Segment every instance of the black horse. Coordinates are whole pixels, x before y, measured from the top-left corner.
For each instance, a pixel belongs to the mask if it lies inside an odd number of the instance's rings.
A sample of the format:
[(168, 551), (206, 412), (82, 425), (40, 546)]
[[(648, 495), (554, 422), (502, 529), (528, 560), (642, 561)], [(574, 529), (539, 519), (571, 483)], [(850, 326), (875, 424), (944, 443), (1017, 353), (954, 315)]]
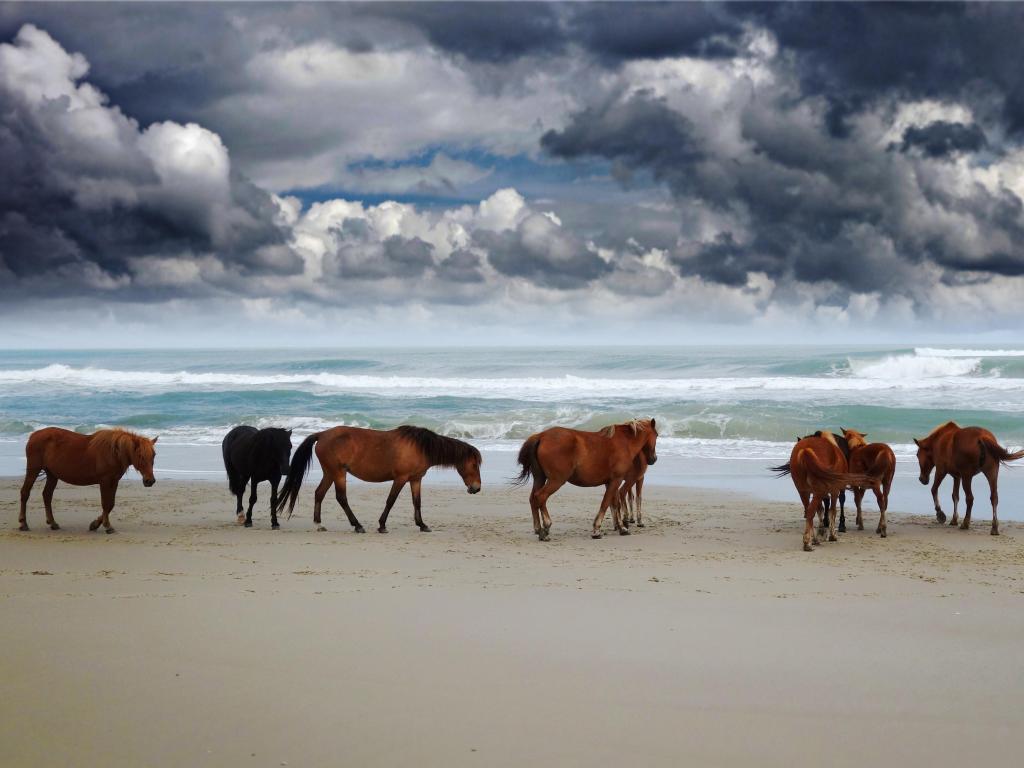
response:
[[(266, 428), (261, 430), (245, 425), (233, 428), (225, 437), (222, 443), (222, 453), (231, 491), (237, 498), (237, 519), (247, 527), (252, 527), (252, 511), (257, 499), (257, 484), (265, 480), (269, 481), (272, 489), (271, 504), (271, 516), (272, 528), (279, 528), (276, 510), (279, 484), (282, 476), (287, 476), (291, 451), (291, 431), (280, 428)], [(251, 480), (251, 491), (247, 511), (243, 519), (242, 510), (242, 500), (246, 486)]]

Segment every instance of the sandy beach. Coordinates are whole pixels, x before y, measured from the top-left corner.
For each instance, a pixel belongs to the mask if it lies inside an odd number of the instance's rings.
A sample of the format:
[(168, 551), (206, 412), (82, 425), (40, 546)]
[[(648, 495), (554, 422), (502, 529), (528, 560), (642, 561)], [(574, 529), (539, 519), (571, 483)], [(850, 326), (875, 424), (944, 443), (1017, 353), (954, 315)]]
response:
[[(399, 500), (387, 535), (352, 533), (331, 507), (325, 534), (312, 531), (309, 488), (300, 497), (300, 512), (274, 533), (262, 502), (251, 531), (235, 525), (231, 498), (219, 484), (162, 481), (147, 491), (136, 479), (123, 484), (114, 518), (116, 535), (87, 532), (97, 505), (97, 490), (60, 487), (54, 501), (60, 532), (46, 529), (38, 488), (30, 512), (31, 533), (15, 531), (17, 480), (0, 481), (0, 560), (4, 696), (0, 705), (0, 763), (7, 765), (518, 765), (527, 762), (545, 765), (721, 765), (1010, 764), (1024, 744), (1017, 720), (1024, 697), (1020, 639), (1024, 634), (1024, 537), (1019, 523), (1004, 523), (1002, 537), (990, 537), (983, 517), (968, 534), (914, 516), (892, 515), (886, 541), (872, 534), (877, 516), (868, 512), (866, 532), (853, 531), (807, 555), (800, 550), (800, 520), (795, 506), (712, 492), (648, 487), (646, 529), (593, 542), (586, 534), (597, 493), (569, 489), (554, 497), (552, 542), (534, 540), (523, 490), (492, 486), (474, 498), (450, 487), (424, 486), (424, 513), (433, 533), (416, 531), (407, 495)], [(349, 490), (356, 513), (367, 526), (378, 516), (387, 488), (358, 486)]]

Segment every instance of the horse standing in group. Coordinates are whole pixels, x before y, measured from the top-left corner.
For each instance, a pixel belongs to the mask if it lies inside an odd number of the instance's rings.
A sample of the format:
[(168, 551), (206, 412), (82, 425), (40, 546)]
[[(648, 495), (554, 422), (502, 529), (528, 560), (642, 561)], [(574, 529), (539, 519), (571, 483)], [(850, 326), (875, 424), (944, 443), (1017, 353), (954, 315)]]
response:
[[(231, 492), (237, 499), (236, 514), (238, 522), (246, 527), (252, 527), (252, 512), (257, 499), (257, 487), (260, 482), (267, 481), (271, 484), (271, 522), (273, 530), (279, 528), (276, 510), (278, 499), (278, 487), (282, 476), (288, 476), (291, 447), (291, 430), (270, 427), (259, 430), (251, 426), (243, 425), (232, 428), (222, 441), (222, 454)], [(251, 489), (247, 512), (242, 514), (243, 498), (246, 486), (251, 481)]]
[(593, 523), (592, 538), (602, 538), (600, 528), (607, 510), (611, 505), (616, 529), (623, 535), (630, 533), (620, 516), (621, 507), (617, 502), (621, 485), (634, 466), (634, 460), (642, 451), (647, 465), (653, 465), (657, 460), (656, 448), (657, 434), (655, 419), (632, 421), (607, 427), (596, 432), (590, 432), (560, 427), (554, 427), (530, 436), (523, 444), (517, 457), (521, 470), (514, 482), (521, 485), (532, 477), (533, 481), (530, 502), (535, 531), (541, 541), (548, 541), (552, 521), (546, 506), (547, 499), (567, 482), (580, 487), (605, 486), (605, 492)]
[(59, 481), (80, 486), (100, 484), (102, 514), (90, 523), (89, 530), (94, 531), (102, 524), (108, 534), (115, 533), (108, 516), (114, 507), (118, 483), (129, 467), (133, 467), (142, 475), (144, 487), (151, 487), (155, 482), (153, 467), (157, 438), (150, 439), (122, 429), (104, 429), (88, 436), (60, 428), (51, 427), (32, 432), (26, 444), (26, 472), (20, 496), (19, 529), (27, 532), (27, 503), (36, 480), (43, 471), (47, 477), (43, 492), (43, 498), (47, 523), (52, 530), (60, 529), (53, 516), (52, 499), (54, 491)]
[(962, 427), (951, 421), (934, 429), (927, 437), (915, 440), (920, 471), (919, 481), (927, 486), (933, 468), (936, 475), (931, 490), (937, 520), (944, 523), (946, 518), (938, 499), (938, 489), (945, 477), (951, 474), (954, 482), (952, 495), (953, 505), (953, 516), (949, 525), (956, 525), (958, 521), (959, 490), (962, 482), (966, 494), (967, 506), (960, 528), (965, 531), (969, 528), (974, 499), (972, 488), (972, 478), (978, 474), (984, 474), (989, 484), (992, 510), (991, 535), (998, 535), (998, 476), (1000, 465), (1024, 458), (1024, 450), (1009, 452), (998, 443), (992, 432), (981, 427)]
[[(880, 517), (876, 532), (883, 538), (887, 538), (887, 524), (886, 517), (889, 495), (896, 470), (896, 457), (890, 446), (884, 443), (865, 443), (866, 434), (850, 429), (842, 428), (844, 437), (849, 449), (849, 468), (852, 473), (863, 474), (875, 480), (875, 485), (871, 486), (880, 510)], [(858, 530), (863, 530), (862, 501), (866, 490), (862, 485), (853, 487), (856, 510), (856, 524)], [(840, 530), (846, 530), (844, 524)]]
[(809, 551), (820, 542), (813, 523), (815, 514), (820, 514), (826, 497), (830, 497), (832, 512), (828, 521), (828, 541), (833, 542), (838, 540), (836, 533), (836, 509), (840, 492), (849, 486), (865, 485), (871, 487), (873, 481), (865, 475), (849, 473), (847, 460), (831, 432), (823, 431), (819, 434), (803, 438), (794, 445), (789, 463), (771, 469), (779, 476), (791, 475), (804, 510), (805, 526), (803, 537), (803, 550)]
[(353, 513), (347, 499), (346, 479), (348, 473), (366, 482), (393, 482), (379, 523), (378, 532), (387, 533), (386, 522), (391, 509), (404, 486), (408, 483), (411, 489), (415, 523), (424, 533), (431, 530), (423, 521), (421, 511), (421, 481), (426, 472), (434, 466), (455, 468), (472, 495), (481, 489), (480, 470), (482, 458), (478, 449), (463, 441), (440, 435), (428, 429), (412, 426), (402, 426), (386, 431), (339, 426), (310, 436), (295, 451), (284, 487), (277, 504), (277, 512), (288, 502), (290, 517), (295, 505), (302, 482), (311, 462), (314, 448), (324, 475), (314, 494), (314, 522), (320, 530), (325, 530), (321, 524), (321, 504), (330, 486), (334, 485), (337, 500), (357, 534), (365, 531)]

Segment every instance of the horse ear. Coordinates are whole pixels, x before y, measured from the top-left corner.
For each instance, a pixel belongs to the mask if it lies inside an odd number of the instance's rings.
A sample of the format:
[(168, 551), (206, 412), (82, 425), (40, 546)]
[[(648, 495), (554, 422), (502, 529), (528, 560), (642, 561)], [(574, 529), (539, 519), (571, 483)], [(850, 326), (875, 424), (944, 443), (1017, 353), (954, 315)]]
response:
[(290, 438), (292, 435), (293, 431), (294, 430), (290, 429), (288, 431), (287, 429), (287, 434)]
[(843, 427), (840, 428), (844, 434), (849, 431), (847, 428)]
[(654, 429), (656, 428), (656, 422), (655, 418), (652, 417), (650, 423), (651, 428)]
[(920, 441), (916, 438), (913, 439), (913, 440), (916, 446), (920, 447)]
[(152, 438), (151, 444), (154, 445), (156, 444), (159, 438), (159, 436)]

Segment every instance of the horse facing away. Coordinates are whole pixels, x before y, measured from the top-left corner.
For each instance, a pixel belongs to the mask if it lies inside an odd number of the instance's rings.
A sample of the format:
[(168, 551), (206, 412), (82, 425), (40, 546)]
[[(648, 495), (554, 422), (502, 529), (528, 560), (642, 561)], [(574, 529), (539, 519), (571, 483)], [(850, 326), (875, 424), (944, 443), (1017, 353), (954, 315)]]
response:
[(45, 472), (47, 477), (43, 492), (43, 498), (47, 523), (52, 530), (60, 529), (53, 516), (52, 497), (59, 480), (78, 486), (100, 484), (102, 513), (88, 527), (93, 532), (102, 524), (108, 534), (115, 532), (108, 517), (114, 506), (118, 483), (129, 467), (133, 467), (142, 475), (144, 487), (151, 487), (155, 482), (153, 467), (157, 438), (150, 439), (122, 429), (104, 429), (88, 436), (60, 428), (51, 427), (38, 430), (30, 435), (26, 445), (26, 473), (20, 496), (19, 528), (23, 531), (29, 530), (27, 523), (27, 503), (34, 484), (40, 473)]
[(933, 468), (936, 474), (931, 490), (937, 521), (945, 523), (946, 517), (938, 500), (938, 488), (947, 475), (952, 475), (954, 482), (952, 496), (954, 512), (949, 525), (956, 525), (958, 521), (959, 490), (962, 482), (966, 494), (967, 506), (960, 528), (965, 530), (969, 529), (973, 505), (972, 478), (978, 474), (984, 474), (990, 487), (990, 499), (992, 507), (991, 535), (998, 535), (997, 507), (998, 503), (998, 474), (1000, 465), (1024, 458), (1024, 450), (1011, 453), (999, 445), (992, 432), (979, 427), (962, 427), (951, 421), (934, 429), (927, 437), (913, 440), (918, 447), (917, 454), (920, 470), (919, 481), (926, 486)]
[(290, 517), (295, 505), (302, 482), (311, 462), (314, 447), (323, 472), (323, 478), (315, 491), (314, 502), (314, 522), (321, 531), (326, 530), (321, 524), (321, 505), (329, 487), (334, 484), (337, 500), (357, 534), (365, 531), (354, 515), (347, 500), (346, 484), (347, 472), (366, 482), (393, 482), (379, 523), (378, 532), (387, 533), (386, 522), (392, 506), (406, 483), (410, 485), (414, 510), (414, 521), (421, 531), (429, 533), (430, 529), (423, 521), (421, 511), (421, 481), (426, 472), (433, 466), (456, 468), (471, 495), (480, 491), (480, 467), (482, 460), (479, 450), (465, 442), (437, 434), (428, 429), (412, 426), (401, 426), (388, 431), (339, 426), (310, 436), (296, 450), (275, 511), (280, 511), (287, 499)]
[[(875, 480), (877, 484), (872, 487), (880, 512), (880, 517), (876, 532), (883, 538), (887, 538), (887, 525), (886, 516), (889, 496), (896, 468), (896, 457), (890, 446), (884, 443), (869, 443), (865, 441), (866, 434), (842, 427), (843, 435), (849, 447), (849, 468), (851, 472), (867, 475)], [(858, 530), (863, 530), (862, 502), (865, 491), (865, 487), (857, 486), (853, 489), (856, 508), (856, 524)]]
[[(252, 426), (243, 425), (232, 428), (222, 441), (222, 454), (231, 492), (237, 499), (236, 514), (238, 522), (246, 527), (252, 527), (252, 512), (257, 499), (257, 487), (260, 482), (267, 481), (271, 484), (271, 521), (273, 529), (280, 529), (276, 512), (279, 484), (282, 476), (288, 476), (291, 447), (291, 430), (271, 427), (258, 430)], [(247, 512), (242, 514), (243, 497), (246, 485), (251, 482), (251, 489)]]
[[(779, 476), (790, 474), (804, 509), (805, 527), (803, 537), (803, 551), (812, 551), (812, 546), (820, 543), (813, 524), (814, 515), (822, 509), (824, 497), (830, 496), (832, 510), (836, 508), (839, 493), (847, 486), (865, 485), (871, 487), (874, 482), (865, 475), (849, 473), (846, 458), (831, 433), (823, 431), (820, 435), (802, 438), (793, 446), (789, 463), (771, 469)], [(833, 542), (838, 540), (836, 533), (836, 514), (829, 516), (828, 541)]]
[(593, 524), (592, 538), (602, 538), (600, 527), (608, 507), (612, 506), (615, 528), (623, 535), (629, 534), (628, 527), (622, 523), (619, 506), (615, 504), (621, 484), (633, 467), (635, 457), (643, 451), (647, 465), (653, 465), (657, 460), (656, 448), (657, 432), (655, 419), (636, 420), (607, 427), (596, 432), (554, 427), (530, 436), (523, 444), (517, 457), (522, 470), (513, 483), (520, 485), (533, 478), (530, 502), (535, 531), (540, 541), (548, 541), (552, 521), (546, 506), (547, 499), (567, 482), (580, 487), (595, 487), (604, 484), (606, 489)]
[(644, 527), (642, 515), (642, 493), (645, 475), (648, 465), (645, 454), (642, 450), (634, 459), (633, 467), (624, 479), (616, 501), (621, 516), (625, 524), (631, 524), (635, 522), (638, 527)]

